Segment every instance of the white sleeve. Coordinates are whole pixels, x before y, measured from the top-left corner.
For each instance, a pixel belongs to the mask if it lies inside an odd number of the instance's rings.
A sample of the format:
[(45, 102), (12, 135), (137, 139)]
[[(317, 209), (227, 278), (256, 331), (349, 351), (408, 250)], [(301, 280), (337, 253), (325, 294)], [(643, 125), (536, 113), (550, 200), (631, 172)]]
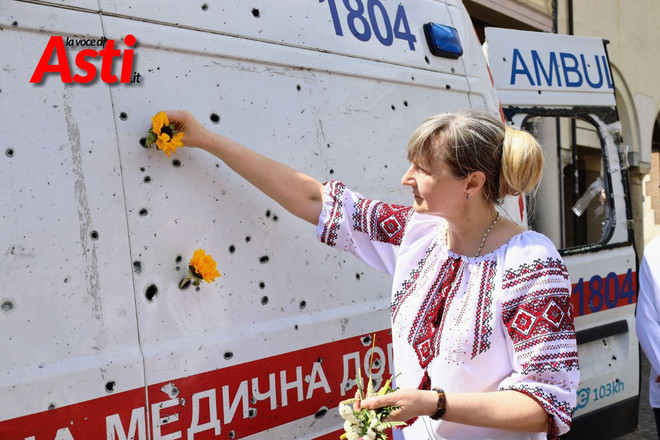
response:
[(331, 246), (351, 253), (379, 271), (393, 275), (399, 247), (404, 234), (406, 225), (413, 212), (411, 207), (383, 203), (366, 199), (359, 194), (353, 192), (340, 182), (336, 181), (329, 181), (325, 186), (323, 205), (317, 226), (316, 233), (319, 240)]
[(579, 380), (579, 371), (577, 347), (570, 296), (571, 285), (567, 269), (552, 243), (538, 233), (538, 238), (516, 250), (507, 252), (503, 285), (502, 319), (507, 332), (512, 356), (513, 373), (499, 384), (498, 390), (516, 390), (534, 398), (550, 416), (548, 438), (553, 439), (569, 430), (572, 422), (572, 414), (576, 404), (576, 391)]
[(655, 371), (660, 372), (660, 249), (660, 239), (655, 239), (646, 247), (639, 271), (639, 285), (636, 318), (636, 329), (640, 344)]

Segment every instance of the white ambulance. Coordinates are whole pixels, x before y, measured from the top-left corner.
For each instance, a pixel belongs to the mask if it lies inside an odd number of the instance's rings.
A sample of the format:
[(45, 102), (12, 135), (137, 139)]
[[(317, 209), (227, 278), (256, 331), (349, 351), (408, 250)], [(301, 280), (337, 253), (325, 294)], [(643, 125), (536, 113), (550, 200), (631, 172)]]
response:
[[(108, 0), (45, 0), (38, 2), (0, 0), (0, 118), (3, 154), (0, 163), (2, 252), (0, 256), (0, 435), (1, 440), (331, 439), (343, 433), (336, 404), (354, 393), (356, 369), (369, 370), (369, 354), (375, 337), (373, 376), (377, 379), (393, 374), (389, 328), (390, 280), (351, 257), (316, 243), (313, 228), (287, 213), (219, 162), (196, 150), (181, 149), (173, 156), (142, 147), (152, 115), (161, 109), (188, 108), (211, 128), (322, 180), (337, 178), (369, 197), (396, 203), (411, 203), (399, 180), (406, 168), (405, 145), (414, 128), (430, 114), (469, 107), (482, 109), (536, 133), (546, 149), (547, 171), (535, 199), (509, 199), (504, 206), (508, 216), (549, 236), (561, 250), (571, 274), (582, 378), (571, 438), (611, 438), (635, 428), (639, 386), (639, 353), (634, 328), (636, 273), (625, 159), (605, 46), (602, 40), (491, 29), (487, 33), (491, 73), (466, 11), (459, 0), (364, 0), (183, 2)], [(214, 255), (222, 275), (215, 283), (180, 289), (191, 255), (199, 247)]]

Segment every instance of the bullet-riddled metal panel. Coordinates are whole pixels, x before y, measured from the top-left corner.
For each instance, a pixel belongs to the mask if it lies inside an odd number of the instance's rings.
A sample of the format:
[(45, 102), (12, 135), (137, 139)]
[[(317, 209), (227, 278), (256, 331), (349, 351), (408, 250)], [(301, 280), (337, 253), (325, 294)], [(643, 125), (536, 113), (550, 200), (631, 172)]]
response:
[(2, 58), (0, 73), (0, 117), (2, 132), (0, 164), (2, 248), (0, 252), (1, 293), (0, 330), (2, 337), (0, 361), (0, 420), (50, 409), (56, 411), (62, 406), (145, 386), (138, 343), (124, 200), (113, 113), (108, 87), (100, 83), (87, 87), (63, 85), (57, 75), (47, 76), (41, 84), (29, 84), (30, 79), (50, 36), (73, 32), (102, 37), (102, 26), (98, 15), (16, 2), (2, 2), (0, 53), (21, 55)]
[[(226, 167), (223, 163), (203, 151), (185, 148), (169, 158), (161, 151), (143, 149), (138, 141), (146, 135), (151, 116), (161, 109), (188, 108), (210, 129), (229, 136), (266, 155), (322, 180), (341, 179), (369, 197), (400, 203), (410, 203), (410, 192), (399, 184), (406, 167), (405, 150), (411, 130), (430, 114), (468, 106), (466, 79), (457, 77), (235, 38), (107, 17), (103, 21), (108, 32), (116, 36), (132, 32), (139, 40), (136, 64), (143, 77), (141, 85), (112, 89), (116, 112), (127, 112), (126, 120), (117, 121), (133, 259), (141, 268), (135, 286), (147, 384), (158, 384), (169, 380), (176, 388), (183, 378), (289, 352), (389, 327), (390, 280), (349, 255), (326, 248), (315, 240), (313, 226), (295, 218)], [(182, 290), (177, 286), (186, 273), (188, 260), (196, 248), (203, 248), (217, 259), (222, 276), (215, 283)], [(336, 391), (340, 382), (329, 384)]]
[[(306, 50), (317, 50), (429, 70), (460, 74), (464, 72), (462, 60), (454, 60), (431, 55), (422, 27), (428, 21), (451, 26), (451, 20), (445, 3), (440, 1), (410, 0), (403, 2), (396, 0), (343, 0), (306, 1), (290, 0), (273, 2), (268, 0), (219, 2), (210, 1), (190, 2), (168, 2), (166, 8), (160, 1), (99, 0), (104, 12), (142, 18), (148, 21), (171, 24), (179, 27), (202, 30), (281, 44)], [(462, 24), (469, 32), (472, 26), (469, 21)]]

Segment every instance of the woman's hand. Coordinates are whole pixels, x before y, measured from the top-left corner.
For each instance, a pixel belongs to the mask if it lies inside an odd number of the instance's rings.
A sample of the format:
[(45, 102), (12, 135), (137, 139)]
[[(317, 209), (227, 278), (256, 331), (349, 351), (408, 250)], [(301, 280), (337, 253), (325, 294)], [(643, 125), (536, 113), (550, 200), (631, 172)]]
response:
[(438, 394), (434, 391), (429, 391), (414, 389), (403, 389), (381, 396), (377, 396), (371, 397), (359, 402), (360, 408), (373, 409), (389, 406), (398, 406), (400, 408), (392, 412), (384, 421), (406, 421), (418, 416), (430, 416), (436, 413), (437, 408)]
[(206, 149), (205, 147), (209, 144), (213, 133), (206, 129), (188, 110), (172, 110), (166, 112), (169, 122), (174, 124), (176, 129), (185, 132), (182, 141), (185, 146)]

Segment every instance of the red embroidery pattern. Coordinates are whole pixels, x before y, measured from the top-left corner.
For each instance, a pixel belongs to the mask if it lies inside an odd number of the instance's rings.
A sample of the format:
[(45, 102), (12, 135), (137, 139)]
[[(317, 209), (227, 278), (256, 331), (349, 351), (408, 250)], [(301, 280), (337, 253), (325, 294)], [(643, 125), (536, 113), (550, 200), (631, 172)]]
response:
[(330, 186), (329, 195), (332, 198), (333, 202), (332, 210), (324, 226), (324, 229), (320, 238), (322, 242), (330, 246), (335, 246), (338, 235), (337, 232), (340, 226), (340, 223), (343, 218), (343, 195), (346, 188), (341, 182), (336, 181), (332, 181), (328, 182)]
[(437, 242), (434, 242), (430, 248), (428, 248), (423, 258), (419, 261), (417, 265), (410, 273), (408, 277), (401, 285), (401, 289), (395, 292), (392, 307), (392, 318), (393, 322), (396, 321), (397, 316), (401, 306), (408, 296), (416, 290), (417, 281), (426, 264), (429, 257), (437, 246)]
[(503, 289), (508, 289), (520, 284), (526, 283), (537, 279), (550, 276), (562, 277), (567, 280), (569, 279), (568, 272), (562, 260), (560, 259), (548, 258), (544, 260), (537, 259), (531, 264), (521, 264), (518, 269), (509, 269), (505, 276), (503, 284)]
[(413, 208), (400, 205), (392, 205), (365, 199), (359, 199), (355, 204), (355, 212), (352, 217), (355, 231), (367, 233), (370, 237), (372, 241), (376, 241), (400, 245), (403, 238), (406, 225), (413, 212)]
[(427, 293), (414, 320), (407, 341), (414, 347), (420, 366), (425, 369), (431, 361), (435, 357), (444, 325), (444, 309), (449, 306), (460, 284), (454, 281), (462, 277), (462, 272), (465, 265), (461, 258), (448, 258), (441, 267), (433, 284)]
[(539, 387), (532, 387), (526, 384), (518, 383), (506, 388), (507, 389), (516, 390), (528, 395), (538, 401), (541, 405), (551, 416), (548, 431), (547, 440), (559, 440), (558, 434), (559, 430), (557, 424), (557, 420), (570, 428), (572, 421), (573, 406), (568, 402), (564, 401), (559, 401), (555, 395), (546, 392)]
[(493, 318), (492, 309), (492, 295), (494, 287), (494, 280), (496, 265), (496, 261), (484, 261), (482, 264), (483, 274), (480, 281), (479, 295), (477, 305), (477, 317), (475, 323), (475, 338), (473, 344), (471, 356), (472, 359), (490, 348), (490, 342), (489, 338), (493, 331), (491, 323)]

